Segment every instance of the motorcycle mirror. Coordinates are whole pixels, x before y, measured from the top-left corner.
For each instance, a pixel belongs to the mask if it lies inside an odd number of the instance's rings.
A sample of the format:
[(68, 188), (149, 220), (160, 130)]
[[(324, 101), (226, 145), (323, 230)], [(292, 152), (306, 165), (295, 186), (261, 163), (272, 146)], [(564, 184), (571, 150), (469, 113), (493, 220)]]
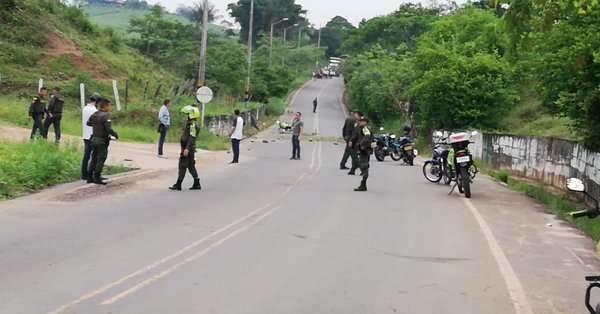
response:
[(578, 192), (585, 192), (585, 185), (582, 180), (581, 180), (577, 178), (569, 178), (568, 180), (567, 178), (566, 186), (569, 191)]
[(382, 127), (380, 127), (380, 131), (384, 131), (384, 128)]

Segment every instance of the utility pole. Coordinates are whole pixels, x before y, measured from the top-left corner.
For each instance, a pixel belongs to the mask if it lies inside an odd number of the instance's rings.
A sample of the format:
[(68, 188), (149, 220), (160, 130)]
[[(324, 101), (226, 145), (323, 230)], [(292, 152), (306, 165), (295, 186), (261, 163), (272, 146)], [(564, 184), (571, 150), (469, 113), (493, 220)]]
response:
[(274, 30), (275, 25), (276, 25), (289, 20), (288, 18), (284, 18), (279, 21), (271, 24), (270, 35), (270, 39), (269, 58), (269, 67), (273, 66), (272, 65), (273, 46), (273, 42)]
[(297, 23), (293, 25), (285, 28), (284, 27), (283, 38), (283, 45), (284, 51), (282, 54), (282, 65), (286, 66), (285, 65), (285, 54), (287, 47), (287, 30), (291, 28), (296, 27), (300, 24)]
[(298, 31), (298, 48), (301, 48), (301, 40), (302, 30), (302, 26), (299, 26)]
[(203, 0), (203, 14), (202, 31), (201, 46), (199, 67), (199, 71), (198, 78), (197, 87), (205, 86), (206, 74), (206, 56), (208, 33), (208, 10), (209, 6), (208, 4), (208, 0)]
[[(320, 51), (321, 45), (321, 33), (322, 27), (320, 27), (318, 32), (318, 36), (317, 47), (318, 51)], [(319, 56), (317, 53), (317, 57), (316, 64), (317, 68), (320, 68), (319, 60)]]
[(246, 97), (249, 98), (250, 92), (251, 74), (252, 58), (253, 34), (253, 30), (254, 8), (254, 0), (251, 0), (250, 15), (249, 25), (248, 38), (248, 53), (247, 57), (248, 67), (246, 90)]

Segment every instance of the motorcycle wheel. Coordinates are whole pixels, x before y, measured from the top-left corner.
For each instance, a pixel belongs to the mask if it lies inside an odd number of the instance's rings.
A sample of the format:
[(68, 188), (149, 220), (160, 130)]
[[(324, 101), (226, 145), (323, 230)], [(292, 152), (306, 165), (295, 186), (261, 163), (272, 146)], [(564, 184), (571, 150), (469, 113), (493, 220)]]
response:
[(470, 187), (471, 179), (468, 169), (463, 167), (460, 167), (461, 175), (462, 185), (464, 192), (466, 198), (471, 198), (471, 191)]
[(397, 149), (393, 149), (390, 155), (390, 157), (395, 161), (400, 161), (402, 157), (402, 155)]
[(414, 164), (414, 156), (412, 153), (408, 155), (405, 159), (405, 163), (409, 165), (409, 166), (413, 166)]
[(440, 165), (436, 165), (431, 161), (427, 161), (423, 166), (423, 173), (426, 179), (431, 182), (433, 183), (437, 183), (441, 180), (443, 176), (442, 171)]
[(375, 147), (374, 154), (375, 156), (378, 161), (383, 162), (385, 159), (385, 154), (382, 148), (377, 147), (376, 149)]

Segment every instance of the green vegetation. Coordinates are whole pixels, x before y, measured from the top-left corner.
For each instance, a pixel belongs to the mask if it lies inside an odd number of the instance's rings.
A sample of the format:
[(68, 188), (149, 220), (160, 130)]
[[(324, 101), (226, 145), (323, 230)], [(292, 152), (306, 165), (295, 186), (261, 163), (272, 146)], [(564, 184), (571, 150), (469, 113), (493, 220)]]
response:
[[(0, 200), (12, 198), (56, 184), (77, 180), (80, 176), (81, 166), (81, 153), (75, 145), (61, 148), (54, 144), (50, 144), (43, 141), (15, 143), (0, 142)], [(107, 166), (106, 174), (114, 174), (131, 170), (123, 166)]]
[[(150, 8), (132, 8), (93, 4), (83, 6), (84, 13), (89, 16), (91, 22), (104, 27), (110, 27), (124, 34), (128, 31), (130, 18), (139, 18), (148, 13)], [(185, 17), (173, 14), (167, 14), (166, 18), (183, 23), (190, 23)]]
[(431, 9), (408, 3), (388, 16), (376, 17), (345, 33), (340, 53), (351, 55), (344, 67), (350, 104), (365, 112), (378, 123), (386, 124), (396, 120), (404, 121), (414, 117), (422, 135), (436, 128), (459, 129), (477, 128), (482, 130), (508, 132), (519, 134), (553, 136), (581, 140), (590, 148), (600, 148), (600, 59), (598, 52), (600, 48), (600, 14), (596, 1), (570, 2), (549, 5), (547, 1), (512, 1), (507, 10), (501, 1), (490, 6), (485, 1), (467, 4), (459, 8), (443, 7)]

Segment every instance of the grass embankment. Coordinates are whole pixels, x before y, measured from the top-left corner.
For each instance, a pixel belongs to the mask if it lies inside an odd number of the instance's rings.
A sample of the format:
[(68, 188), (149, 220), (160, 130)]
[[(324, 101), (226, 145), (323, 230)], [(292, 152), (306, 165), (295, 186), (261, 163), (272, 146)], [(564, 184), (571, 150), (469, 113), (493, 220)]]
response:
[[(77, 180), (80, 175), (82, 153), (78, 147), (73, 145), (62, 147), (41, 141), (17, 143), (0, 142), (0, 200), (12, 198), (50, 186), (71, 181)], [(108, 175), (132, 170), (118, 164), (118, 166), (107, 166), (104, 174)]]
[(479, 167), (487, 174), (497, 180), (505, 183), (512, 189), (523, 193), (528, 196), (533, 198), (548, 206), (555, 215), (569, 222), (596, 241), (600, 241), (600, 221), (596, 220), (583, 218), (579, 219), (573, 219), (568, 213), (579, 210), (585, 207), (585, 204), (574, 202), (568, 199), (565, 194), (560, 194), (545, 184), (528, 181), (511, 176), (506, 170), (491, 170), (484, 165)]

